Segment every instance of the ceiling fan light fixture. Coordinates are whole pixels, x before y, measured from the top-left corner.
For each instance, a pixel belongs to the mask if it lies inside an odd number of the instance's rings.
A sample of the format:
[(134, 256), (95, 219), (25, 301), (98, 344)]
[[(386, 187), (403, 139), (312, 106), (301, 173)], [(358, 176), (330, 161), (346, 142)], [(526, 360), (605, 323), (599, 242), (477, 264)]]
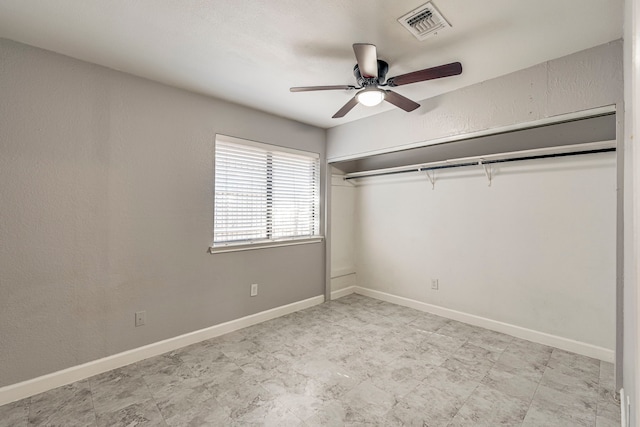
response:
[(368, 88), (359, 92), (356, 96), (359, 103), (365, 106), (375, 106), (379, 104), (384, 100), (385, 96), (384, 91), (377, 88)]
[(353, 69), (353, 73), (356, 78), (358, 86), (346, 85), (320, 86), (291, 87), (290, 92), (299, 92), (329, 90), (357, 90), (355, 96), (351, 97), (347, 103), (334, 114), (332, 118), (342, 118), (359, 104), (370, 107), (379, 105), (383, 100), (407, 112), (411, 112), (420, 107), (419, 104), (404, 96), (391, 90), (385, 90), (380, 87), (393, 87), (400, 86), (462, 74), (462, 65), (458, 62), (428, 68), (387, 78), (388, 63), (377, 58), (377, 54), (375, 45), (364, 43), (354, 43), (353, 47), (357, 62)]

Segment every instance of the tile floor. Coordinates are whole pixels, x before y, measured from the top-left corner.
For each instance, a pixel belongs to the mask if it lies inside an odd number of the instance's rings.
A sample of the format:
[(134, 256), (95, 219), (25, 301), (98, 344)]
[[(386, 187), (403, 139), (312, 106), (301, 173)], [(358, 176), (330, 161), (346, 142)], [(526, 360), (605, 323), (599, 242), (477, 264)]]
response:
[(370, 426), (620, 426), (618, 406), (613, 398), (613, 368), (611, 364), (355, 294), (112, 371), (0, 407), (0, 426), (252, 426)]

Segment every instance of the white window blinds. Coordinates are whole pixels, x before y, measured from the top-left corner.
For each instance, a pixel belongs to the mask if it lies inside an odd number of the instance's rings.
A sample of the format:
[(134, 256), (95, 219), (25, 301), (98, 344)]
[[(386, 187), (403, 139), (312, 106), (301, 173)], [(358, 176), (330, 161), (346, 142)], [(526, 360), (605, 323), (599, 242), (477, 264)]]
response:
[(214, 241), (214, 247), (238, 244), (263, 243), (319, 236), (320, 213), (319, 192), (319, 156), (316, 154), (227, 137), (218, 136), (216, 140), (215, 153)]

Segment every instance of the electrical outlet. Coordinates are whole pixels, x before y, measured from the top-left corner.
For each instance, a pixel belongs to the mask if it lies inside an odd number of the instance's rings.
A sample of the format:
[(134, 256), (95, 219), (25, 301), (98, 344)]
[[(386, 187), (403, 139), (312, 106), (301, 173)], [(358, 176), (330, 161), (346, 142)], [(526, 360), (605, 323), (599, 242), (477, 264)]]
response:
[(142, 326), (146, 324), (146, 311), (140, 311), (135, 313), (135, 326), (137, 327)]
[(434, 290), (438, 290), (439, 288), (439, 284), (438, 279), (432, 279), (431, 282), (431, 289)]
[(258, 294), (258, 284), (251, 284), (250, 295), (251, 297), (259, 295)]

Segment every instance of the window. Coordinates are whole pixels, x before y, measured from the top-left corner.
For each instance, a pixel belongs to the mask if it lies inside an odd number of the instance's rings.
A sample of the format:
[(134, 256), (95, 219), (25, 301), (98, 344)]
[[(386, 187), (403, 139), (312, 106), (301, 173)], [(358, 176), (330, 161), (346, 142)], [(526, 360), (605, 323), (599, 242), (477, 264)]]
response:
[(214, 241), (211, 251), (235, 250), (244, 245), (256, 247), (287, 243), (297, 243), (320, 240), (319, 154), (312, 153), (217, 135), (215, 149)]

